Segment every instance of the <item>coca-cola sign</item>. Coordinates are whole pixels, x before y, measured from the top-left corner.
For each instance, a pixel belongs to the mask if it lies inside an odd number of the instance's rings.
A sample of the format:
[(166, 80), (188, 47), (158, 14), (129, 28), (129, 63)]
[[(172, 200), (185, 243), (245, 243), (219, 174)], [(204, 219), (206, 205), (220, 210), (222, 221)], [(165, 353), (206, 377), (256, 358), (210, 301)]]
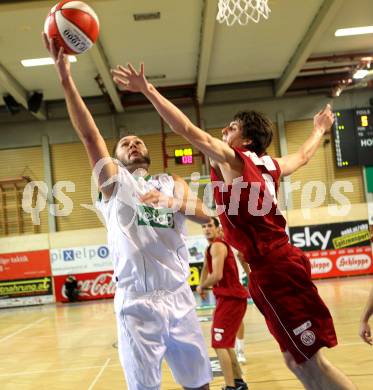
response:
[[(115, 284), (112, 279), (112, 271), (108, 271), (104, 272), (99, 272), (82, 274), (72, 275), (76, 278), (79, 292), (77, 300), (80, 301), (91, 300), (114, 297), (115, 291)], [(68, 302), (65, 289), (65, 283), (68, 275), (54, 276), (56, 297), (56, 301), (63, 302)]]

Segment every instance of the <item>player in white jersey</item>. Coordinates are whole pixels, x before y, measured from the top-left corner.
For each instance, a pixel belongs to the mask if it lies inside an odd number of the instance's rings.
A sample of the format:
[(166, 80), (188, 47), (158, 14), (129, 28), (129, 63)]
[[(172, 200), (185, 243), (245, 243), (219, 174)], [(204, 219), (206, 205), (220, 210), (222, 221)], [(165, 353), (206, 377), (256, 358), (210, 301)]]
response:
[[(108, 232), (109, 245), (114, 263), (114, 277), (117, 283), (117, 288), (114, 303), (117, 320), (119, 357), (125, 372), (128, 388), (132, 390), (160, 390), (162, 361), (165, 357), (177, 382), (186, 389), (208, 389), (212, 378), (211, 369), (206, 347), (195, 310), (195, 300), (187, 281), (189, 274), (187, 251), (183, 237), (185, 216), (192, 207), (189, 188), (183, 179), (164, 174), (151, 177), (148, 173), (150, 159), (144, 142), (136, 136), (126, 136), (119, 141), (115, 149), (116, 163), (111, 159), (104, 140), (87, 108), (79, 94), (71, 75), (69, 62), (61, 49), (57, 51), (54, 41), (49, 42), (44, 34), (45, 44), (55, 61), (56, 67), (64, 92), (70, 119), (87, 152), (92, 169), (105, 160), (101, 170), (94, 170), (103, 198), (97, 205), (104, 217)], [(193, 219), (203, 223), (210, 219), (203, 212), (201, 201), (195, 199)]]

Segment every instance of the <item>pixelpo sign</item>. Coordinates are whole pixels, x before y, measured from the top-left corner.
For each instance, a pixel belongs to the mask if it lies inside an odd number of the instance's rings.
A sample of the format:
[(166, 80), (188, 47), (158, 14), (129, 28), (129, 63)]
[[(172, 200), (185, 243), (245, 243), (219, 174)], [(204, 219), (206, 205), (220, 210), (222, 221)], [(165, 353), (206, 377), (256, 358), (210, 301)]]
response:
[(92, 246), (52, 249), (50, 251), (50, 256), (52, 267), (52, 275), (58, 275), (79, 274), (112, 270), (113, 267), (108, 247), (105, 245), (92, 245)]

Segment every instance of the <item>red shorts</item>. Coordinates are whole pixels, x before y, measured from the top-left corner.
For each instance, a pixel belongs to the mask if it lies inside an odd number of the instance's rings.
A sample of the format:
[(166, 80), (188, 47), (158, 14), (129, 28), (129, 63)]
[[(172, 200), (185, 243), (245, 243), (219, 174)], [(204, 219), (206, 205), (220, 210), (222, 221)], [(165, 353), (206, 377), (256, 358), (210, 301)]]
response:
[(303, 252), (289, 244), (280, 251), (271, 253), (274, 257), (270, 259), (264, 259), (261, 265), (254, 267), (250, 275), (250, 291), (254, 302), (265, 318), (268, 328), (279, 344), (282, 351), (289, 351), (298, 364), (310, 359), (321, 347), (332, 347), (338, 344), (332, 318), (328, 309), (320, 297), (316, 287), (311, 280), (311, 270), (310, 261)]
[(216, 307), (213, 316), (213, 320), (211, 330), (211, 338), (212, 342), (211, 344), (213, 348), (223, 349), (234, 348), (235, 344), (236, 335), (246, 312), (247, 303), (247, 299), (227, 297), (225, 296), (220, 296), (216, 298)]

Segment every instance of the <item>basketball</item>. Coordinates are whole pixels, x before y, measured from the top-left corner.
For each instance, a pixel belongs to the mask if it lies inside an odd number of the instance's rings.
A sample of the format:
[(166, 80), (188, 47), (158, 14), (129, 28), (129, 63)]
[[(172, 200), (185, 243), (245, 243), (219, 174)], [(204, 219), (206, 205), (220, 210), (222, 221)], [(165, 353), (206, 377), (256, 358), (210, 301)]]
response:
[(97, 16), (93, 9), (85, 3), (81, 1), (63, 0), (54, 6), (50, 11), (45, 21), (44, 30), (49, 39), (55, 39), (58, 47), (63, 47), (66, 54), (82, 54), (91, 48), (98, 38), (99, 32), (99, 21)]

